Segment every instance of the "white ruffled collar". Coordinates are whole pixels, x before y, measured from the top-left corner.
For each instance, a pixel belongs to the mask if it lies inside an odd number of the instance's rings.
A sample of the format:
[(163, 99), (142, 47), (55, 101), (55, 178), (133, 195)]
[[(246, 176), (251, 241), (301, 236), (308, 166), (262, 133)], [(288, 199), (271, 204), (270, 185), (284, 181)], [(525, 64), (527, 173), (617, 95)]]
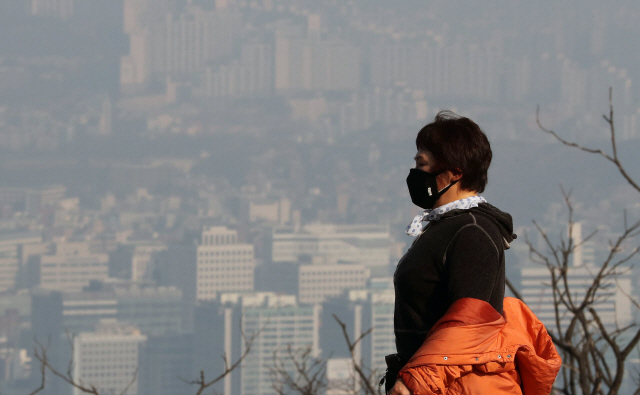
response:
[(416, 237), (421, 234), (424, 228), (423, 222), (427, 222), (440, 219), (444, 214), (455, 209), (463, 210), (478, 207), (478, 204), (487, 202), (485, 198), (481, 196), (472, 196), (467, 198), (454, 201), (433, 209), (428, 209), (414, 217), (413, 221), (409, 224), (405, 232), (408, 236)]

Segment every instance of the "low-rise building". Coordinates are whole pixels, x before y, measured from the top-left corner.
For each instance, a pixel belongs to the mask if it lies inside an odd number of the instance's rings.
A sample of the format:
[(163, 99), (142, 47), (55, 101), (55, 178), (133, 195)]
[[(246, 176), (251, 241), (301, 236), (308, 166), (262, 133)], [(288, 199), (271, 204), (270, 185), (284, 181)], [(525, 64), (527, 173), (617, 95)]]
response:
[[(101, 393), (122, 393), (126, 388), (128, 394), (138, 395), (138, 387), (136, 377), (138, 366), (140, 345), (147, 341), (147, 336), (141, 334), (137, 328), (120, 323), (115, 320), (102, 320), (94, 332), (83, 332), (74, 337), (73, 360), (73, 377), (80, 382), (89, 383)], [(77, 388), (73, 388), (73, 395), (79, 395), (85, 393)]]

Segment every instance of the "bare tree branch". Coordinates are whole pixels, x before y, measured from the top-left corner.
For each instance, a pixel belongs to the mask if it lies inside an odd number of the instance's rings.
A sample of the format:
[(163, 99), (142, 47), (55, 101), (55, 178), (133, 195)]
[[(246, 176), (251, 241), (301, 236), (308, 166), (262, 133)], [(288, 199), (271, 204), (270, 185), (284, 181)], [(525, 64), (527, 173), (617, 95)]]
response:
[(288, 395), (292, 393), (303, 395), (316, 395), (324, 392), (328, 387), (328, 383), (326, 377), (326, 361), (312, 356), (313, 347), (309, 346), (295, 351), (289, 343), (286, 349), (285, 357), (281, 357), (276, 349), (273, 354), (273, 364), (269, 369), (274, 391), (279, 395)]
[(136, 369), (134, 371), (133, 377), (126, 387), (120, 392), (120, 395), (125, 395), (127, 392), (136, 381), (137, 379), (138, 371), (138, 367), (136, 367)]
[(88, 394), (100, 395), (98, 389), (93, 385), (87, 385), (82, 382), (82, 380), (76, 381), (73, 377), (72, 373), (73, 359), (73, 348), (72, 351), (71, 358), (66, 373), (62, 373), (50, 364), (47, 354), (47, 348), (36, 340), (36, 346), (34, 352), (34, 358), (38, 360), (41, 364), (53, 374), (61, 379), (68, 384), (81, 391)]
[[(640, 302), (636, 302), (618, 283), (618, 277), (630, 271), (625, 265), (640, 253), (640, 246), (624, 253), (626, 243), (640, 234), (640, 221), (629, 225), (625, 211), (623, 223), (624, 230), (615, 240), (609, 241), (609, 250), (600, 265), (591, 269), (585, 266), (580, 269), (584, 288), (575, 288), (571, 264), (571, 255), (597, 233), (593, 232), (582, 240), (574, 241), (573, 229), (574, 225), (571, 193), (561, 190), (568, 215), (568, 238), (561, 237), (556, 244), (541, 225), (534, 221), (533, 224), (545, 245), (546, 251), (539, 250), (526, 236), (530, 259), (548, 269), (556, 329), (548, 331), (563, 356), (562, 380), (555, 389), (560, 394), (592, 394), (613, 395), (618, 394), (624, 377), (625, 363), (629, 355), (640, 344), (640, 331), (635, 322), (620, 328), (616, 318), (615, 329), (607, 327), (597, 311), (597, 305), (608, 300), (612, 287), (621, 292), (640, 310)], [(613, 122), (613, 108), (605, 119), (611, 126), (613, 156), (608, 156), (601, 151), (589, 149), (563, 140), (553, 131), (541, 128), (565, 144), (589, 152), (603, 155), (615, 163), (627, 181), (639, 191), (635, 182), (631, 180), (618, 160)], [(506, 285), (517, 298), (523, 297), (508, 279)], [(624, 342), (620, 339), (631, 339)]]
[(367, 375), (364, 371), (359, 361), (356, 360), (355, 349), (358, 343), (365, 337), (371, 333), (374, 328), (371, 328), (361, 334), (353, 341), (349, 335), (346, 324), (342, 321), (333, 313), (333, 317), (340, 326), (345, 340), (349, 349), (354, 368), (364, 388), (363, 389), (366, 395), (378, 395), (381, 393), (376, 390), (372, 382), (373, 381), (371, 375)]
[(241, 364), (251, 351), (254, 342), (265, 328), (268, 323), (263, 326), (255, 332), (248, 336), (245, 334), (242, 328), (242, 320), (240, 323), (240, 331), (244, 345), (244, 351), (237, 360), (230, 365), (228, 365), (226, 356), (222, 356), (225, 361), (225, 367), (222, 373), (210, 380), (207, 380), (203, 369), (200, 372), (199, 378), (191, 381), (184, 381), (188, 384), (193, 385), (197, 385), (198, 389), (195, 395), (201, 395), (209, 388), (223, 379), (241, 365)]
[[(47, 365), (44, 363), (40, 362), (40, 368), (41, 382), (39, 387), (27, 395), (34, 395), (40, 392), (45, 389), (46, 375), (46, 371)], [(42, 357), (46, 360), (48, 358), (46, 352), (46, 348), (43, 348), (42, 352), (41, 353)], [(37, 353), (37, 349), (34, 349), (34, 354)]]
[(516, 298), (521, 300), (524, 301), (524, 299), (520, 293), (511, 282), (508, 278), (505, 278), (505, 281), (507, 286), (512, 293)]
[(573, 142), (568, 141), (559, 136), (556, 132), (543, 126), (540, 120), (540, 110), (539, 105), (536, 110), (536, 122), (539, 128), (544, 132), (553, 136), (557, 140), (563, 144), (590, 153), (600, 155), (610, 162), (613, 163), (623, 177), (636, 191), (640, 192), (640, 185), (629, 175), (619, 159), (617, 149), (616, 135), (614, 121), (614, 114), (612, 100), (612, 88), (609, 88), (609, 115), (603, 115), (603, 119), (608, 123), (609, 127), (612, 152), (612, 156), (599, 149), (588, 148)]

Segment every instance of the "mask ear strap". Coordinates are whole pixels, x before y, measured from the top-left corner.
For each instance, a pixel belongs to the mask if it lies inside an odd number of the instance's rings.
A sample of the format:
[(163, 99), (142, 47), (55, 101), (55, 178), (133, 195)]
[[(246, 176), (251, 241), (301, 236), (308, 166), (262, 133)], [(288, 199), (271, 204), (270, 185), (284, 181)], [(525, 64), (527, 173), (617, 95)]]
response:
[(459, 180), (460, 179), (453, 181), (448, 185), (442, 189), (443, 190), (438, 191), (438, 195), (440, 196), (444, 194), (449, 188), (456, 184)]

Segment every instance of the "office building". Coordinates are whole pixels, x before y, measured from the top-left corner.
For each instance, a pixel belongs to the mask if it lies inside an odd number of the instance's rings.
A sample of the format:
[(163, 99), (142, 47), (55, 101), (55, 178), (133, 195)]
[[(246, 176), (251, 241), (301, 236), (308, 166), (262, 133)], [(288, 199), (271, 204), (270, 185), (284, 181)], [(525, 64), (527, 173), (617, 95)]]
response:
[(308, 260), (312, 257), (323, 257), (328, 262), (361, 264), (369, 268), (372, 275), (386, 274), (390, 261), (390, 253), (391, 237), (387, 227), (376, 225), (349, 225), (313, 224), (298, 229), (294, 227), (275, 227), (272, 232), (272, 262), (297, 262)]
[(44, 289), (53, 290), (57, 290), (63, 292), (79, 292), (93, 280), (104, 280), (108, 277), (109, 271), (109, 258), (108, 254), (98, 253), (93, 253), (88, 242), (63, 242), (55, 244), (55, 253), (48, 255), (42, 255), (40, 258), (40, 287)]
[(391, 278), (376, 278), (371, 280), (367, 289), (347, 291), (339, 297), (329, 298), (322, 304), (322, 312), (321, 347), (323, 355), (328, 358), (351, 358), (341, 328), (332, 316), (336, 315), (346, 326), (352, 342), (372, 327), (372, 331), (357, 344), (354, 353), (357, 361), (362, 361), (364, 371), (374, 371), (379, 375), (385, 372), (386, 366), (384, 356), (395, 352), (395, 336), (393, 327), (394, 305), (395, 295)]
[(55, 207), (65, 197), (66, 191), (66, 187), (59, 185), (54, 185), (38, 189), (17, 187), (0, 187), (0, 206), (9, 205), (13, 207), (16, 211), (25, 211), (29, 214), (37, 214), (41, 209)]
[[(597, 297), (593, 303), (593, 307), (600, 317), (604, 325), (611, 328), (623, 327), (629, 324), (632, 318), (632, 308), (629, 296), (634, 291), (629, 277), (616, 276), (618, 277), (605, 277), (598, 286)], [(520, 291), (525, 302), (545, 325), (551, 330), (557, 331), (556, 316), (553, 289), (550, 284), (551, 276), (547, 267), (539, 265), (534, 267), (522, 267), (521, 272), (521, 282)], [(593, 242), (583, 240), (582, 233), (582, 224), (578, 222), (573, 224), (571, 235), (575, 248), (571, 257), (571, 265), (567, 269), (567, 275), (571, 297), (575, 300), (582, 300), (600, 268), (595, 264), (595, 248)], [(558, 304), (561, 326), (566, 329), (571, 319), (571, 314), (567, 313), (566, 308), (560, 303)], [(559, 290), (564, 289), (564, 284), (559, 284)]]
[(227, 292), (250, 291), (254, 290), (254, 274), (255, 266), (254, 245), (238, 242), (238, 233), (234, 230), (230, 230), (225, 227), (210, 227), (203, 232), (201, 243), (197, 250), (197, 300), (209, 300), (216, 299), (219, 292)]
[[(320, 305), (301, 305), (297, 303), (295, 295), (287, 295), (270, 292), (247, 292), (245, 293), (221, 293), (217, 300), (201, 302), (196, 309), (194, 330), (195, 358), (194, 366), (198, 369), (203, 369), (206, 377), (213, 377), (219, 375), (225, 365), (234, 363), (245, 351), (245, 340), (242, 333), (248, 338), (258, 335), (253, 339), (250, 352), (243, 361), (239, 369), (224, 378), (213, 390), (224, 395), (239, 394), (245, 395), (262, 394), (273, 394), (271, 369), (274, 365), (274, 359), (284, 358), (292, 376), (294, 372), (286, 353), (288, 346), (294, 351), (309, 350), (312, 357), (319, 357)], [(221, 359), (224, 354), (226, 362)], [(212, 337), (212, 333), (218, 334)]]
[(331, 264), (318, 263), (314, 264), (307, 264), (298, 266), (298, 297), (300, 303), (309, 304), (322, 303), (327, 297), (338, 296), (347, 290), (358, 289), (364, 289), (370, 276), (370, 270), (364, 264)]
[(160, 243), (145, 243), (137, 245), (134, 247), (131, 259), (131, 280), (138, 281), (151, 280), (153, 277), (153, 273), (155, 269), (154, 260), (155, 254), (156, 254), (167, 249), (167, 245)]
[(26, 287), (30, 285), (34, 276), (28, 264), (31, 257), (35, 255), (43, 253), (47, 250), (46, 245), (42, 243), (42, 238), (40, 232), (27, 232), (23, 233), (8, 233), (0, 234), (0, 292), (14, 289), (17, 287)]
[[(243, 362), (241, 372), (241, 383), (240, 394), (245, 395), (256, 395), (273, 393), (269, 366), (273, 366), (274, 358), (287, 359), (286, 348), (290, 347), (294, 350), (310, 349), (310, 356), (315, 357), (320, 357), (319, 341), (320, 313), (321, 309), (319, 305), (299, 305), (294, 295), (279, 295), (271, 293), (256, 293), (242, 296), (226, 294), (221, 295), (220, 303), (240, 303), (243, 316), (242, 327), (244, 333), (250, 334), (262, 329), (261, 333), (256, 339), (248, 356)], [(293, 368), (290, 373), (294, 375)]]
[(91, 331), (102, 319), (113, 319), (136, 326), (142, 333), (155, 336), (184, 333), (186, 322), (190, 317), (190, 312), (182, 300), (182, 294), (178, 289), (171, 287), (140, 286), (133, 283), (121, 282), (123, 283), (91, 284), (96, 288), (83, 292), (66, 293), (50, 292), (42, 289), (38, 290), (37, 297), (33, 297), (32, 303), (35, 309), (42, 309), (53, 304), (48, 315), (54, 314), (63, 327), (73, 333), (86, 332)]
[(327, 384), (326, 395), (348, 395), (353, 393), (352, 389), (355, 388), (357, 380), (352, 358), (329, 358), (326, 363), (326, 374)]
[[(629, 324), (632, 318), (632, 306), (628, 296), (632, 293), (631, 279), (620, 277), (616, 279), (610, 277), (602, 281), (597, 292), (598, 297), (592, 306), (600, 317), (604, 325), (611, 328), (622, 327)], [(551, 277), (549, 270), (541, 265), (536, 267), (525, 267), (521, 269), (521, 282), (520, 293), (527, 304), (548, 329), (556, 331), (556, 317), (553, 293), (553, 289), (550, 285)], [(569, 287), (574, 300), (583, 300), (587, 290), (593, 282), (594, 275), (598, 273), (598, 267), (588, 265), (580, 267), (569, 267), (566, 272), (570, 283)], [(560, 303), (559, 308), (562, 328), (566, 329), (572, 316), (566, 312), (566, 308)], [(559, 284), (560, 289), (563, 289), (563, 285)]]
[[(136, 373), (138, 366), (140, 346), (146, 342), (147, 336), (141, 334), (137, 328), (120, 323), (115, 320), (103, 320), (97, 326), (94, 332), (83, 332), (73, 338), (73, 358), (74, 362), (73, 369), (73, 375), (76, 380), (88, 383), (96, 388), (102, 393), (121, 393), (128, 387), (127, 394), (138, 395), (138, 384), (136, 378)], [(73, 395), (84, 394), (81, 390), (74, 388)]]
[(191, 305), (195, 304), (196, 299), (197, 277), (197, 246), (192, 243), (185, 243), (183, 244), (169, 244), (166, 250), (155, 254), (155, 262), (154, 281), (160, 286), (174, 287), (182, 291), (183, 298), (184, 302)]
[[(193, 359), (194, 345), (192, 335), (166, 335), (164, 336), (149, 336), (140, 351), (140, 364), (138, 374), (138, 395), (193, 395), (196, 391), (195, 387), (186, 384), (184, 380), (195, 380)], [(199, 366), (195, 366), (196, 371)]]

